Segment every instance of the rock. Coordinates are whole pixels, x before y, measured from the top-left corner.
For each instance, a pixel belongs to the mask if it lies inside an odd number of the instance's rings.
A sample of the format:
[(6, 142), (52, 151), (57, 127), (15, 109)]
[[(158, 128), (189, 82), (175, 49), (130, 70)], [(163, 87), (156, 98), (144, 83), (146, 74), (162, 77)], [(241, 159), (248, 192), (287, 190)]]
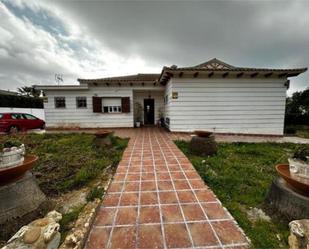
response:
[(24, 242), (27, 244), (32, 244), (40, 237), (41, 233), (41, 228), (39, 227), (32, 227), (26, 231), (23, 237)]
[(38, 219), (30, 223), (31, 225), (36, 226), (43, 227), (49, 224), (50, 220), (49, 218), (41, 218), (43, 219)]
[(50, 212), (45, 216), (48, 218), (50, 218), (57, 222), (61, 220), (62, 218), (62, 214), (54, 210)]
[(98, 208), (101, 201), (100, 199), (96, 199), (92, 202), (90, 202), (86, 205), (75, 223), (74, 227), (69, 234), (65, 239), (64, 243), (58, 248), (62, 249), (79, 249), (83, 248), (88, 234), (95, 217)]
[(290, 235), (288, 239), (290, 247), (290, 249), (309, 249), (309, 219), (305, 219), (301, 220), (295, 220), (289, 223), (290, 231)]
[(57, 249), (60, 243), (60, 239), (61, 237), (59, 231), (60, 226), (58, 223), (62, 218), (61, 214), (55, 211), (51, 211), (53, 212), (48, 213), (45, 218), (38, 219), (21, 228), (7, 243), (7, 245), (1, 249)]
[(263, 220), (269, 222), (271, 221), (271, 218), (267, 215), (265, 214), (263, 210), (255, 207), (254, 208), (250, 208), (249, 212), (248, 210), (247, 213), (248, 217), (251, 221), (255, 222), (259, 220)]

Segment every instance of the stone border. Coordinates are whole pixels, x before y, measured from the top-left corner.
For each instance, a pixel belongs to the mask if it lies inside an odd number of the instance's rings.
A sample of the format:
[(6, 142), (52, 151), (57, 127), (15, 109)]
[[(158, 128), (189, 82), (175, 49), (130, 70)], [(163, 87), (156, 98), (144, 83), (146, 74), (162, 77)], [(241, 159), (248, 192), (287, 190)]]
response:
[[(72, 229), (66, 237), (64, 241), (60, 246), (59, 249), (80, 249), (84, 248), (85, 244), (86, 244), (89, 233), (93, 224), (100, 205), (105, 195), (102, 198), (102, 199), (98, 199), (98, 198), (93, 201), (86, 204), (82, 211), (79, 215)], [(104, 190), (106, 194), (106, 192), (111, 182), (111, 178), (110, 178), (107, 183), (104, 187)]]

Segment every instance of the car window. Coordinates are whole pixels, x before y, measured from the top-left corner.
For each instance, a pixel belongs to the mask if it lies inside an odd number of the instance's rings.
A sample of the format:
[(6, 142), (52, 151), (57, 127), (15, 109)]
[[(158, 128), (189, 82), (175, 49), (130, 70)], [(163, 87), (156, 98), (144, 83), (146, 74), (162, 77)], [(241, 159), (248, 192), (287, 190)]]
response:
[(0, 120), (3, 116), (3, 114), (0, 114)]
[(24, 119), (24, 118), (21, 114), (15, 113), (16, 114), (11, 114), (12, 119)]
[(23, 114), (24, 117), (29, 120), (33, 120), (38, 119), (34, 116), (29, 114)]

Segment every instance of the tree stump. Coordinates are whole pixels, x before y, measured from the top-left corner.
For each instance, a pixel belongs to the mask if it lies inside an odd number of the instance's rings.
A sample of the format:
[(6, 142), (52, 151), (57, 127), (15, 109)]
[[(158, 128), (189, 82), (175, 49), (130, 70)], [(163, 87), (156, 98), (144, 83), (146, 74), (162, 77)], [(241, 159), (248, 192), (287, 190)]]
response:
[(189, 148), (191, 153), (196, 155), (205, 156), (216, 154), (217, 150), (217, 143), (216, 145), (215, 139), (213, 135), (208, 136), (210, 137), (202, 137), (196, 136), (192, 137), (192, 138), (189, 144)]
[(291, 187), (280, 177), (274, 180), (272, 184), (266, 200), (271, 206), (290, 219), (294, 220), (297, 219), (304, 219), (309, 217), (309, 197), (300, 194), (291, 189)]

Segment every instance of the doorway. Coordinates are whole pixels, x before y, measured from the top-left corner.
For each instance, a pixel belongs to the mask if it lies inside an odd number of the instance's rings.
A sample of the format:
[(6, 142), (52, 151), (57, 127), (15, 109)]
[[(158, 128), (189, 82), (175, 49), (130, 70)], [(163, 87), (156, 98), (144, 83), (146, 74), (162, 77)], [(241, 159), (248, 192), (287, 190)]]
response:
[(144, 124), (147, 125), (154, 125), (154, 99), (144, 99)]

